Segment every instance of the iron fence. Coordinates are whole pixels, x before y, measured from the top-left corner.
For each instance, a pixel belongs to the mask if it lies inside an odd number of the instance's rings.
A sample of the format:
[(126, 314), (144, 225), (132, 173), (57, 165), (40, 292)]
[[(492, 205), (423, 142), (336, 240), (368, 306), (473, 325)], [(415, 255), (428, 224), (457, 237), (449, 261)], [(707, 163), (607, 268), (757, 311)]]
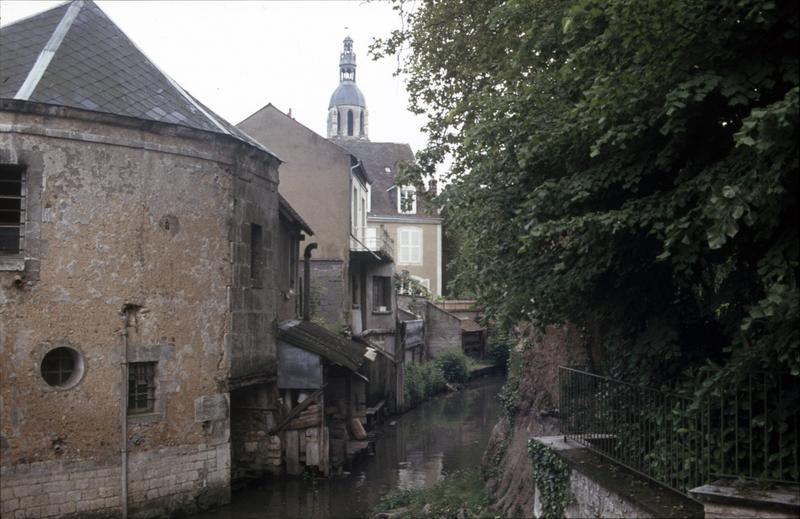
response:
[(715, 385), (701, 398), (680, 395), (628, 383), (569, 367), (559, 367), (559, 406), (564, 435), (605, 457), (657, 482), (684, 493), (693, 488), (720, 477), (746, 478), (764, 481), (796, 484), (800, 482), (800, 382), (797, 377), (779, 373), (753, 373), (740, 380)]

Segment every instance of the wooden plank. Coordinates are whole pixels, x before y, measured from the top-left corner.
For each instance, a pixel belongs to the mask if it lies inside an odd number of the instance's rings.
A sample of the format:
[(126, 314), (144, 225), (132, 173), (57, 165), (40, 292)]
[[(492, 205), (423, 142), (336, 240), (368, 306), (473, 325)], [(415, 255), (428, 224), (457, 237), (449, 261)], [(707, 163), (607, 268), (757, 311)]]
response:
[(294, 407), (284, 419), (274, 428), (267, 432), (271, 435), (275, 434), (285, 428), (286, 425), (290, 422), (311, 404), (317, 398), (321, 396), (325, 388), (325, 384), (323, 387), (313, 393), (301, 403)]
[(319, 463), (320, 470), (323, 476), (328, 476), (330, 471), (330, 462), (329, 431), (328, 427), (323, 426), (321, 429), (321, 437), (319, 438), (320, 446), (320, 465)]
[(319, 429), (307, 429), (305, 434), (306, 438), (306, 465), (313, 466), (319, 466), (319, 458), (320, 460), (319, 451), (320, 443), (317, 437), (319, 433)]
[(375, 414), (385, 405), (385, 400), (381, 400), (379, 403), (372, 407), (368, 407), (366, 410), (366, 415), (370, 415)]
[(288, 475), (300, 475), (302, 472), (302, 468), (299, 459), (299, 436), (298, 431), (293, 430), (285, 432), (286, 450), (285, 454), (287, 471)]

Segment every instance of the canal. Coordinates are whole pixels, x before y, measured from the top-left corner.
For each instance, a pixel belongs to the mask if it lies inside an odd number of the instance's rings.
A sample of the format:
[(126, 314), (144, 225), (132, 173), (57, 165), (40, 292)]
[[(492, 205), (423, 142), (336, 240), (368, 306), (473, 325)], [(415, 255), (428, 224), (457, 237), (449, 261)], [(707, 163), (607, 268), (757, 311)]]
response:
[(297, 479), (269, 479), (258, 485), (234, 494), (231, 505), (206, 513), (195, 515), (194, 519), (239, 519), (292, 518), (315, 519), (367, 517), (382, 496), (395, 489), (413, 489), (431, 486), (453, 471), (478, 466), (490, 434), (499, 417), (499, 403), (497, 396), (504, 380), (501, 376), (490, 376), (472, 382), (462, 391), (442, 395), (406, 413), (379, 427), (375, 453), (358, 461), (349, 475), (327, 480)]

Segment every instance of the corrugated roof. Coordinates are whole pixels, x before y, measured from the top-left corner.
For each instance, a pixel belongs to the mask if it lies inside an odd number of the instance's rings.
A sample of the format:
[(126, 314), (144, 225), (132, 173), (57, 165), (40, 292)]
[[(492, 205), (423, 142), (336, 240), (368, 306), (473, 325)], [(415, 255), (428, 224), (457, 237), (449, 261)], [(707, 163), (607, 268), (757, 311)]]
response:
[(336, 364), (344, 367), (353, 371), (357, 371), (363, 362), (366, 346), (332, 332), (321, 326), (308, 321), (296, 320), (289, 320), (279, 324), (277, 338), (294, 346), (319, 355)]
[(199, 102), (153, 64), (92, 0), (76, 0), (0, 28), (0, 98), (13, 98), (174, 124), (232, 136), (271, 154), (267, 149)]

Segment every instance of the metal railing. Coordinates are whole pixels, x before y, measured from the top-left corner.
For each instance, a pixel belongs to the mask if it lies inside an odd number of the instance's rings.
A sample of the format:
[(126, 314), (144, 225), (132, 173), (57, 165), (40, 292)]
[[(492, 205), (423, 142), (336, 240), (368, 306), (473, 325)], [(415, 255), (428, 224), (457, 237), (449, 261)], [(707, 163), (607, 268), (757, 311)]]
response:
[(569, 367), (559, 367), (559, 404), (563, 435), (603, 456), (665, 486), (684, 493), (691, 489), (721, 477), (743, 478), (794, 484), (800, 483), (800, 382), (796, 376), (776, 373), (755, 373), (738, 380), (714, 386), (700, 399), (670, 393), (628, 383)]
[(370, 251), (384, 254), (390, 258), (394, 258), (394, 241), (382, 224), (378, 227), (361, 227), (352, 231), (351, 240), (351, 250), (356, 251)]

